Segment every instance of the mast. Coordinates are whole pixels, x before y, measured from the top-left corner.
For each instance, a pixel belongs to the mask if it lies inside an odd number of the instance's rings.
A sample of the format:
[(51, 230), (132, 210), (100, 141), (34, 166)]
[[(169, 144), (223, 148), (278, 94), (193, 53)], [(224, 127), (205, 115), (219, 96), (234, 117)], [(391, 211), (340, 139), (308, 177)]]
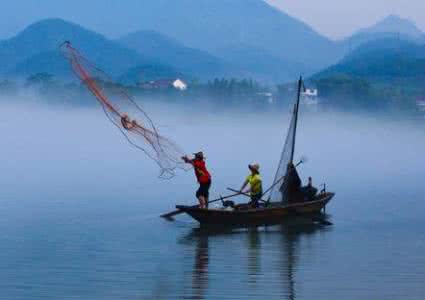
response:
[(302, 76), (301, 76), (298, 82), (297, 100), (294, 109), (294, 115), (295, 121), (293, 133), (292, 143), (292, 149), (290, 158), (290, 162), (293, 163), (293, 161), (295, 149), (296, 136), (298, 117), (299, 105), (301, 96), (301, 92), (303, 84), (303, 81)]
[(277, 170), (275, 176), (272, 187), (270, 189), (270, 199), (276, 202), (285, 202), (285, 193), (281, 191), (286, 190), (286, 182), (285, 178), (287, 174), (288, 164), (293, 162), (295, 150), (296, 134), (297, 127), (299, 106), (301, 95), (301, 91), (303, 87), (303, 81), (301, 76), (298, 82), (297, 98), (293, 108), (291, 119), (284, 145)]

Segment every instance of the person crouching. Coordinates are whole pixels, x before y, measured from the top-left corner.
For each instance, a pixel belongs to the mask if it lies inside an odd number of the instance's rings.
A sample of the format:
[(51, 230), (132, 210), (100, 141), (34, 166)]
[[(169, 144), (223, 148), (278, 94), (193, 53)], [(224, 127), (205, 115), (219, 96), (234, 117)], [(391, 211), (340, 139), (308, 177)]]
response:
[(209, 196), (209, 190), (211, 186), (211, 176), (206, 167), (205, 158), (203, 152), (194, 153), (194, 159), (191, 159), (186, 156), (182, 157), (183, 161), (186, 163), (191, 164), (194, 168), (195, 175), (199, 184), (199, 188), (196, 193), (196, 196), (199, 201), (199, 207), (204, 209), (208, 208)]

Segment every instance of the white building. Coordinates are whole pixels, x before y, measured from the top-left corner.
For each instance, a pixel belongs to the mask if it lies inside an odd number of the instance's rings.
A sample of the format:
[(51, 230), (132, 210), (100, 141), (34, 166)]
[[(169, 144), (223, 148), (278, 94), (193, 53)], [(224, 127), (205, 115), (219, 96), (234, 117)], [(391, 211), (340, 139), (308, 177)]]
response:
[(416, 103), (417, 106), (419, 110), (425, 112), (425, 100), (418, 100)]
[(306, 88), (302, 93), (302, 99), (304, 104), (309, 105), (316, 105), (319, 103), (318, 94), (318, 89), (308, 88)]
[(270, 104), (274, 103), (273, 94), (269, 92), (260, 92), (258, 93), (257, 94), (257, 95), (262, 97)]
[(313, 89), (307, 88), (302, 94), (303, 96), (312, 97), (318, 97), (318, 91), (317, 89)]
[(188, 86), (184, 81), (180, 79), (176, 79), (173, 83), (174, 88), (182, 91), (186, 90)]

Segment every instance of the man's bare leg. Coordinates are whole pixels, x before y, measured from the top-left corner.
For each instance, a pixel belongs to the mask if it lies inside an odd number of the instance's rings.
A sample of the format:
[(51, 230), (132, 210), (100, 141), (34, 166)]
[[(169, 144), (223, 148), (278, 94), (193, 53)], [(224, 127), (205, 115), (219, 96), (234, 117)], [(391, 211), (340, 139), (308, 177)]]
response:
[(199, 206), (201, 208), (203, 208), (203, 201), (201, 195), (199, 198), (198, 196)]
[(207, 208), (206, 202), (207, 203), (204, 196), (200, 196), (199, 199), (201, 209), (202, 208)]

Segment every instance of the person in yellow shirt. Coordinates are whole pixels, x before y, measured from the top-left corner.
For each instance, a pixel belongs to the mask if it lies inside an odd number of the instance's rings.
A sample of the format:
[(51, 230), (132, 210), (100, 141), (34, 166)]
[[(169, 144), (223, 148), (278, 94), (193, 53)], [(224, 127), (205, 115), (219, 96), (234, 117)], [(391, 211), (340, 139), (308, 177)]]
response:
[(255, 208), (259, 208), (259, 200), (261, 200), (262, 195), (263, 191), (262, 186), (262, 181), (259, 170), (260, 170), (260, 165), (256, 163), (252, 163), (248, 167), (251, 172), (251, 174), (247, 177), (240, 190), (242, 194), (244, 192), (243, 191), (249, 183), (250, 188), (249, 189), (249, 190), (245, 192), (250, 194), (251, 200), (250, 204)]

